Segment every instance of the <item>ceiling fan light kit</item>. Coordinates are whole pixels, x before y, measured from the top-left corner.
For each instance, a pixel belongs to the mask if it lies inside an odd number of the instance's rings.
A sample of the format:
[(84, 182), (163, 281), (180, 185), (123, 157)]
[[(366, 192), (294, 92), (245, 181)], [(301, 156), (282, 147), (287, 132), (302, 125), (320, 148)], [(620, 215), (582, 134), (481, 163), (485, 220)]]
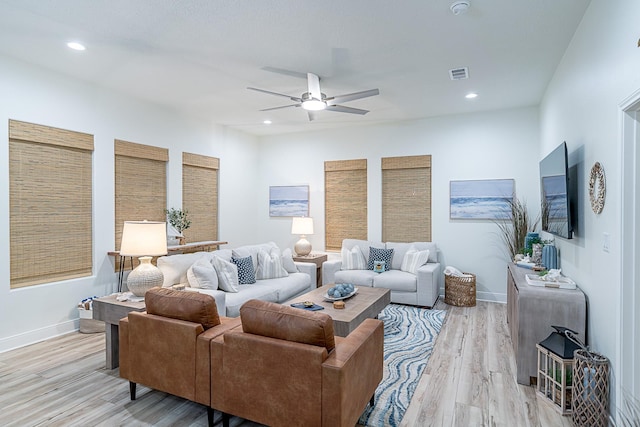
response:
[(336, 96), (328, 97), (320, 91), (320, 78), (316, 75), (312, 73), (307, 73), (307, 92), (303, 93), (300, 97), (296, 97), (266, 90), (250, 87), (246, 87), (248, 89), (276, 96), (284, 97), (297, 103), (293, 104), (263, 109), (259, 111), (268, 111), (292, 107), (301, 107), (308, 112), (308, 116), (310, 121), (314, 120), (315, 116), (313, 112), (324, 110), (336, 112), (364, 115), (370, 111), (344, 106), (338, 104), (350, 101), (378, 95), (380, 90), (374, 89)]

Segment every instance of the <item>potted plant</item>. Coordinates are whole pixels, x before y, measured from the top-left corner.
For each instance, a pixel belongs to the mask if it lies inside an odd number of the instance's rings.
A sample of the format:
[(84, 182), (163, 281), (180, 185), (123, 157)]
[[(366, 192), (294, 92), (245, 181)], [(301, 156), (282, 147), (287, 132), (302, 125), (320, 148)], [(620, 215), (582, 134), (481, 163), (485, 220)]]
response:
[(530, 217), (527, 209), (526, 202), (520, 200), (514, 195), (512, 199), (507, 199), (508, 207), (508, 215), (506, 219), (494, 221), (499, 229), (498, 233), (500, 238), (505, 245), (508, 254), (512, 261), (517, 254), (523, 254), (527, 232), (533, 232), (537, 227), (540, 218), (533, 219)]
[[(167, 216), (167, 220), (171, 226), (173, 226), (178, 232), (182, 234), (184, 230), (188, 229), (191, 225), (191, 221), (188, 217), (188, 210), (176, 209), (175, 207), (170, 209), (165, 209), (165, 213)], [(185, 244), (184, 236), (180, 236), (180, 244)]]

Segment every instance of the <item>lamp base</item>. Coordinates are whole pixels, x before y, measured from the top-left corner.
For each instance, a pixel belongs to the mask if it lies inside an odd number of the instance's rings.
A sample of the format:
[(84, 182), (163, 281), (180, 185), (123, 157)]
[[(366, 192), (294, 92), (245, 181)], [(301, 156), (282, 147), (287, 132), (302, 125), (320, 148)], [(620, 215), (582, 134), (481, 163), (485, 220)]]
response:
[(306, 239), (304, 235), (300, 237), (300, 240), (295, 244), (294, 248), (296, 255), (301, 256), (305, 256), (311, 253), (312, 246), (310, 242)]
[(146, 291), (154, 287), (161, 287), (164, 279), (163, 274), (158, 268), (151, 263), (152, 257), (149, 256), (139, 257), (140, 265), (130, 272), (127, 278), (127, 288), (136, 296), (144, 297)]

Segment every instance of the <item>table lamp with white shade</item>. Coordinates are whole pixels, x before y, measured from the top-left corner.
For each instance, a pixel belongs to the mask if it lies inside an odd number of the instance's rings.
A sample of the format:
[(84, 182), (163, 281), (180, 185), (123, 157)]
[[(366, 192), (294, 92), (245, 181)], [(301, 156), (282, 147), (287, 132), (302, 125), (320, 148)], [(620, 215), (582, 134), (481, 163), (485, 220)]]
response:
[(153, 287), (162, 286), (164, 278), (162, 272), (150, 262), (153, 256), (167, 255), (167, 241), (166, 222), (144, 221), (125, 221), (123, 229), (121, 245), (119, 255), (122, 256), (139, 257), (140, 265), (130, 272), (127, 278), (127, 287), (134, 295), (142, 297), (148, 289)]
[(306, 235), (312, 235), (314, 232), (313, 226), (313, 222), (312, 218), (308, 217), (294, 217), (292, 223), (291, 233), (295, 235), (300, 235), (300, 240), (296, 243), (294, 247), (295, 253), (299, 256), (304, 256), (308, 255), (311, 251), (312, 247), (311, 243), (306, 239)]

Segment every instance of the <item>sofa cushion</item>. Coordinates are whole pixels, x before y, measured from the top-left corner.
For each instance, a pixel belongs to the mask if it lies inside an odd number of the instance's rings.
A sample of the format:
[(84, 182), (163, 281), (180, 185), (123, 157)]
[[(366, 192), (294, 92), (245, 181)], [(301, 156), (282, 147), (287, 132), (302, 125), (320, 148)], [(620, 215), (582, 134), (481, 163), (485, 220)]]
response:
[(405, 253), (400, 270), (403, 271), (415, 274), (417, 274), (417, 269), (428, 262), (430, 251), (428, 250), (418, 251), (415, 246), (411, 246), (409, 250)]
[(364, 256), (359, 246), (355, 245), (350, 250), (344, 247), (341, 250), (342, 264), (341, 269), (346, 270), (364, 270), (368, 267)]
[(386, 249), (382, 248), (370, 247), (368, 263), (367, 269), (373, 270), (375, 262), (384, 262), (384, 272), (392, 268), (392, 261), (394, 254), (394, 249)]
[(293, 259), (293, 255), (291, 249), (287, 248), (282, 251), (282, 260), (284, 269), (289, 273), (294, 273), (298, 272), (297, 266), (296, 265)]
[(218, 285), (221, 290), (228, 292), (238, 292), (238, 287), (239, 283), (237, 269), (236, 265), (221, 258), (215, 256), (211, 259), (218, 276)]
[(205, 330), (220, 324), (220, 320), (214, 298), (208, 295), (192, 292), (177, 291), (170, 289), (157, 287), (149, 290), (145, 293), (145, 299), (146, 313), (201, 324)]
[(278, 292), (277, 302), (283, 303), (300, 294), (309, 290), (309, 276), (304, 273), (292, 273), (286, 277), (260, 280), (257, 285), (276, 288)]
[(240, 310), (243, 331), (247, 333), (306, 344), (323, 347), (329, 352), (333, 350), (335, 345), (333, 322), (330, 316), (325, 313), (307, 311), (279, 304), (271, 303), (254, 299), (246, 302)]
[(280, 252), (278, 248), (271, 248), (270, 252), (262, 249), (259, 250), (257, 255), (258, 261), (258, 265), (256, 275), (257, 279), (268, 279), (284, 277), (288, 276), (288, 272), (284, 269)]
[(362, 286), (373, 287), (373, 280), (379, 274), (371, 270), (340, 270), (335, 273), (334, 279), (336, 284), (343, 283), (350, 283), (356, 286)]
[(398, 270), (389, 270), (373, 278), (373, 287), (380, 288), (386, 288), (392, 291), (411, 292), (416, 292), (417, 288), (417, 276), (414, 274), (405, 272)]
[(236, 265), (238, 274), (238, 284), (252, 284), (256, 282), (255, 270), (254, 270), (251, 256), (241, 258), (237, 258), (232, 255), (231, 262)]
[(368, 264), (368, 258), (370, 250), (369, 248), (372, 246), (380, 248), (385, 248), (385, 244), (382, 242), (369, 241), (365, 240), (351, 239), (344, 239), (341, 246), (350, 250), (355, 246), (359, 247)]
[(189, 286), (194, 288), (203, 289), (209, 289), (214, 290), (218, 288), (218, 279), (216, 271), (213, 266), (210, 258), (206, 256), (201, 256), (187, 271), (187, 277)]
[(242, 257), (251, 256), (253, 263), (254, 271), (257, 270), (258, 264), (258, 259), (257, 255), (260, 250), (264, 250), (268, 252), (273, 248), (278, 248), (274, 242), (268, 242), (268, 243), (253, 245), (247, 245), (239, 247), (233, 250), (233, 256), (238, 257)]
[(394, 257), (392, 263), (392, 269), (400, 270), (403, 259), (406, 252), (413, 245), (418, 251), (426, 250), (430, 251), (428, 262), (437, 262), (437, 245), (433, 242), (413, 242), (409, 243), (387, 242), (385, 247), (388, 249), (394, 249)]
[(257, 299), (272, 302), (279, 302), (279, 293), (280, 289), (276, 286), (260, 283), (264, 281), (257, 282), (259, 283), (248, 285), (238, 285), (238, 293), (230, 293), (226, 294), (225, 299), (226, 315), (229, 317), (236, 317), (240, 315), (240, 307), (246, 302), (251, 299)]

